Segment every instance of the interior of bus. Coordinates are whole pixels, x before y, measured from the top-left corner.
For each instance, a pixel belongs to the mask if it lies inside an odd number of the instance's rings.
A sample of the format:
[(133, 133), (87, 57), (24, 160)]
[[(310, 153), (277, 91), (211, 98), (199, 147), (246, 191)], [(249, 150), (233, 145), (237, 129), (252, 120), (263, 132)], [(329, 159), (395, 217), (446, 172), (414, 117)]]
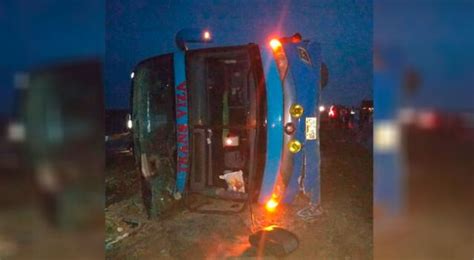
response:
[[(263, 170), (265, 143), (264, 119), (265, 115), (265, 100), (262, 67), (258, 47), (250, 44), (242, 46), (213, 48), (188, 51), (186, 55), (186, 75), (189, 94), (189, 119), (191, 164), (188, 189), (192, 192), (239, 200), (244, 200), (248, 198), (249, 191), (254, 191), (261, 181)], [(227, 174), (235, 177), (232, 181), (226, 180)], [(241, 171), (243, 182), (237, 181)]]

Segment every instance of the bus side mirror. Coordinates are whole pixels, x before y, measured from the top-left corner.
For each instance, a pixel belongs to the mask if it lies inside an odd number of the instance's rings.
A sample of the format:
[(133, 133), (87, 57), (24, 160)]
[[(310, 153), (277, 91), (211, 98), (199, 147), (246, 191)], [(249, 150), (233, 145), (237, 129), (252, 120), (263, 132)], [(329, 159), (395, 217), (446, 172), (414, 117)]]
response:
[(188, 43), (201, 43), (212, 42), (212, 39), (210, 31), (191, 28), (181, 29), (175, 36), (175, 41), (177, 46), (180, 50), (184, 51), (188, 50), (187, 42)]
[(321, 88), (324, 89), (328, 83), (329, 77), (329, 72), (327, 67), (325, 63), (321, 63), (320, 76), (321, 84)]

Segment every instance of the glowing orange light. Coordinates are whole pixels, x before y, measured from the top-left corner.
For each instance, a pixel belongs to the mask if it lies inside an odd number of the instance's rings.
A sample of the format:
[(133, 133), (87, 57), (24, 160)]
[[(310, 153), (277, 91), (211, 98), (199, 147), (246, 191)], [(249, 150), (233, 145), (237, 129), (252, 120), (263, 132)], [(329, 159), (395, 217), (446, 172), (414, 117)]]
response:
[(279, 40), (277, 39), (273, 39), (270, 41), (270, 45), (272, 49), (276, 50), (276, 49), (281, 47), (282, 46)]
[(267, 231), (271, 231), (275, 228), (279, 226), (276, 225), (269, 225), (271, 226), (264, 227), (263, 230)]
[(233, 143), (231, 138), (226, 138), (226, 144), (228, 145), (232, 145), (232, 143)]
[(210, 40), (211, 36), (209, 31), (205, 31), (203, 37), (204, 35), (204, 39), (206, 40)]
[(279, 203), (273, 198), (271, 198), (266, 204), (265, 206), (266, 210), (270, 212), (274, 212)]

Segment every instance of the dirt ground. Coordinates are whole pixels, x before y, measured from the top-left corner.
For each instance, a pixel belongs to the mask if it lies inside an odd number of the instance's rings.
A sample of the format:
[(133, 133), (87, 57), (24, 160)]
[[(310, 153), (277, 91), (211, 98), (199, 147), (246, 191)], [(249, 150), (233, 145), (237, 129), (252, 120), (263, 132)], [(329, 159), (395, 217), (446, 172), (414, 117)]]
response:
[(383, 214), (380, 205), (374, 205), (375, 216), (374, 231), (374, 238), (376, 242), (374, 248), (374, 257), (378, 259), (474, 259), (474, 206), (473, 202), (474, 194), (474, 141), (471, 128), (470, 136), (464, 136), (451, 132), (433, 132), (410, 129), (404, 132), (405, 146), (403, 150), (406, 159), (404, 168), (405, 184), (402, 188), (403, 192), (403, 199), (402, 208), (398, 214)]
[(249, 206), (239, 214), (229, 215), (204, 214), (192, 212), (181, 205), (161, 219), (147, 219), (141, 203), (137, 178), (133, 163), (133, 158), (121, 156), (108, 163), (106, 182), (107, 207), (105, 211), (106, 215), (106, 259), (244, 259), (262, 255), (269, 259), (274, 258), (251, 247), (247, 237), (254, 231), (269, 224), (274, 224), (286, 228), (297, 235), (299, 242), (299, 247), (285, 258), (290, 259), (371, 259), (373, 246), (372, 231), (372, 151), (356, 140), (354, 133), (340, 129), (325, 130), (321, 129), (322, 172), (321, 177), (321, 204), (324, 213), (313, 222), (305, 221), (296, 213), (307, 206), (304, 199), (297, 199), (292, 205), (280, 208), (276, 214), (270, 216), (258, 205), (252, 205), (252, 211), (255, 221), (251, 222)]
[[(95, 220), (73, 228), (59, 229), (46, 221), (44, 211), (41, 209), (38, 194), (33, 190), (31, 181), (25, 173), (17, 171), (0, 171), (3, 175), (0, 179), (0, 184), (7, 184), (1, 190), (4, 195), (0, 200), (0, 259), (104, 259), (104, 253), (103, 244), (104, 239), (103, 224), (103, 215), (96, 216), (97, 210), (93, 211), (86, 211), (89, 216)], [(76, 221), (79, 218), (73, 217)]]

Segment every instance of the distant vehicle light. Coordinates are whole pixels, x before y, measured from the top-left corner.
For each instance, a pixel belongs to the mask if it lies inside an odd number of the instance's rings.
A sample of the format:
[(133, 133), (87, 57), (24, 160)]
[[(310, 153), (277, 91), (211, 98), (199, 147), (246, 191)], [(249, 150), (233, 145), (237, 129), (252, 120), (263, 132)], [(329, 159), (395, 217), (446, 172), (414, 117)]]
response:
[(320, 107), (319, 105), (319, 110), (320, 112), (324, 112), (325, 111), (325, 107), (321, 105)]
[(276, 209), (279, 203), (278, 202), (275, 198), (272, 197), (265, 205), (266, 210), (269, 212), (274, 212)]
[(331, 106), (329, 110), (328, 116), (329, 115), (331, 117), (335, 117), (335, 115), (334, 106)]
[(293, 104), (290, 108), (290, 113), (292, 117), (297, 118), (301, 117), (303, 114), (304, 110), (302, 106), (298, 104)]
[(9, 124), (8, 123), (7, 136), (8, 137), (7, 139), (13, 142), (21, 142), (25, 141), (26, 137), (26, 130), (24, 124), (17, 122), (13, 122)]
[(288, 148), (290, 151), (290, 152), (294, 153), (298, 153), (301, 149), (302, 148), (302, 144), (297, 140), (291, 140), (288, 144)]
[(273, 39), (270, 41), (270, 45), (273, 50), (275, 50), (282, 47), (281, 42), (277, 39)]
[(427, 129), (432, 129), (436, 128), (437, 124), (437, 116), (435, 112), (431, 111), (420, 111), (418, 115), (418, 125), (420, 128)]
[(203, 37), (205, 41), (206, 40), (207, 41), (211, 39), (211, 35), (209, 31), (204, 31)]
[(133, 125), (133, 124), (132, 120), (128, 119), (130, 120), (127, 120), (127, 127), (128, 129), (132, 129)]
[(355, 115), (355, 111), (353, 110), (351, 110), (350, 113), (351, 115)]
[(135, 74), (133, 73), (135, 72), (131, 72), (130, 77), (132, 79), (133, 79)]

